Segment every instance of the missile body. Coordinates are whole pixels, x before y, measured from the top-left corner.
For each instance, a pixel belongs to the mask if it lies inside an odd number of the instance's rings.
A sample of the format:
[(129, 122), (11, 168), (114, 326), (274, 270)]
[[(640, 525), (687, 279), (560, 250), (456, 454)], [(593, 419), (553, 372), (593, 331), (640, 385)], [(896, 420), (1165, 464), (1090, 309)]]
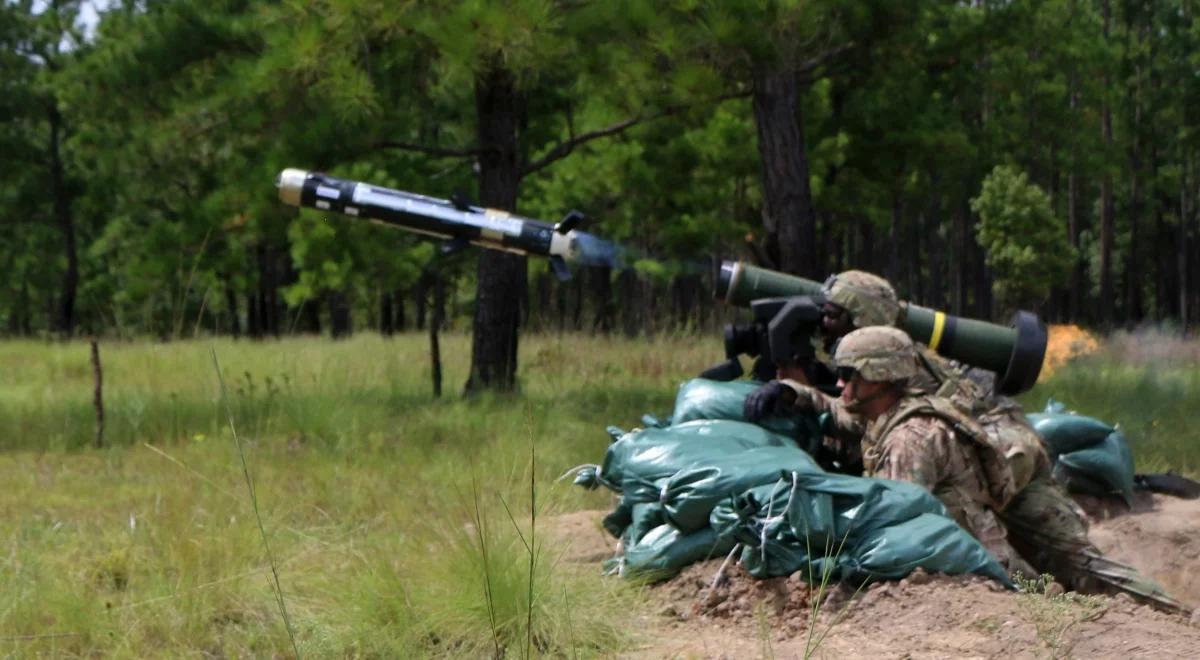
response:
[(573, 228), (584, 217), (574, 212), (556, 225), (494, 209), (480, 207), (290, 168), (282, 171), (277, 180), (279, 199), (290, 205), (330, 211), (449, 241), (447, 248), (454, 251), (467, 244), (519, 254), (549, 258), (560, 277), (567, 277), (566, 262), (594, 265), (616, 266), (618, 259), (618, 250), (615, 244)]

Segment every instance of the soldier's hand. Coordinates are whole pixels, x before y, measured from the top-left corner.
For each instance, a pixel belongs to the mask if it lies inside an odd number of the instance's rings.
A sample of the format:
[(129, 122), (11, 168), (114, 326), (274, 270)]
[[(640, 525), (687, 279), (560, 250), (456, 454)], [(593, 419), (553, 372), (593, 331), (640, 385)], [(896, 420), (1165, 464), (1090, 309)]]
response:
[(743, 416), (747, 421), (756, 422), (769, 415), (777, 412), (781, 404), (785, 405), (795, 398), (795, 394), (793, 390), (779, 381), (773, 380), (763, 385), (747, 396), (744, 402)]

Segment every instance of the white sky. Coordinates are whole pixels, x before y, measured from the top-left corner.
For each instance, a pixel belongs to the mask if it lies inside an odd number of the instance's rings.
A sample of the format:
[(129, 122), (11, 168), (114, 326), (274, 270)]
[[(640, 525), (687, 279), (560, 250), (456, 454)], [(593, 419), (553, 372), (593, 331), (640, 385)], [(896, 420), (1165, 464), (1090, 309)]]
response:
[[(80, 14), (76, 24), (81, 27), (85, 41), (90, 41), (94, 36), (99, 20), (99, 12), (107, 8), (110, 0), (84, 0), (80, 6)], [(33, 3), (33, 13), (41, 13), (49, 7), (49, 0), (38, 0)]]

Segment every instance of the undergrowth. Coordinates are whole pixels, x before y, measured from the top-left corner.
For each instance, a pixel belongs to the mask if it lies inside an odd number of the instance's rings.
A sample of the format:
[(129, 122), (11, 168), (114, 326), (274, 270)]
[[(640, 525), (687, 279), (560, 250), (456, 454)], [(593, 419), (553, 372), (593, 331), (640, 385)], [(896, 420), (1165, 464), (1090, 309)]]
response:
[[(367, 334), (339, 343), (317, 338), (262, 342), (101, 343), (108, 448), (93, 449), (92, 372), (86, 343), (0, 342), (0, 485), (0, 657), (290, 656), (292, 647), (276, 604), (268, 565), (208, 352), (215, 347), (228, 385), (230, 407), (244, 446), (300, 654), (309, 657), (607, 656), (629, 643), (631, 614), (641, 607), (641, 595), (623, 581), (596, 579), (597, 566), (569, 565), (551, 527), (557, 512), (612, 508), (609, 496), (553, 482), (568, 467), (597, 460), (607, 445), (606, 424), (634, 426), (643, 412), (669, 412), (678, 383), (720, 358), (718, 340), (689, 337), (643, 341), (569, 336), (526, 337), (522, 342), (520, 393), (462, 399), (454, 389), (466, 380), (469, 340), (460, 334), (444, 337), (446, 397), (431, 398), (425, 336), (412, 334), (388, 340)], [(1172, 467), (1196, 474), (1200, 446), (1189, 441), (1193, 410), (1200, 410), (1200, 376), (1191, 362), (1122, 365), (1116, 356), (1102, 354), (1061, 369), (1022, 400), (1038, 410), (1051, 395), (1075, 409), (1122, 425), (1141, 468)]]

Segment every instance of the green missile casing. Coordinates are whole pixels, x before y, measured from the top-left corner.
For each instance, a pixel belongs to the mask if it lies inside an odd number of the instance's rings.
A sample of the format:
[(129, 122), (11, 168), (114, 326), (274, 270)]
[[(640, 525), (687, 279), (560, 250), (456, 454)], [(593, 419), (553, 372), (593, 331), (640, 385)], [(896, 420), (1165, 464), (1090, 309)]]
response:
[[(1022, 311), (1015, 315), (1010, 326), (959, 317), (911, 303), (901, 301), (901, 312), (897, 324), (916, 341), (925, 344), (940, 354), (967, 364), (997, 373), (996, 390), (1003, 394), (1014, 394), (1028, 390), (1036, 382), (1045, 354), (1047, 336), (1044, 324), (1033, 314)], [(824, 286), (814, 280), (737, 262), (726, 261), (721, 264), (716, 283), (716, 297), (731, 305), (749, 308), (751, 301), (766, 298), (793, 296), (822, 297)]]

